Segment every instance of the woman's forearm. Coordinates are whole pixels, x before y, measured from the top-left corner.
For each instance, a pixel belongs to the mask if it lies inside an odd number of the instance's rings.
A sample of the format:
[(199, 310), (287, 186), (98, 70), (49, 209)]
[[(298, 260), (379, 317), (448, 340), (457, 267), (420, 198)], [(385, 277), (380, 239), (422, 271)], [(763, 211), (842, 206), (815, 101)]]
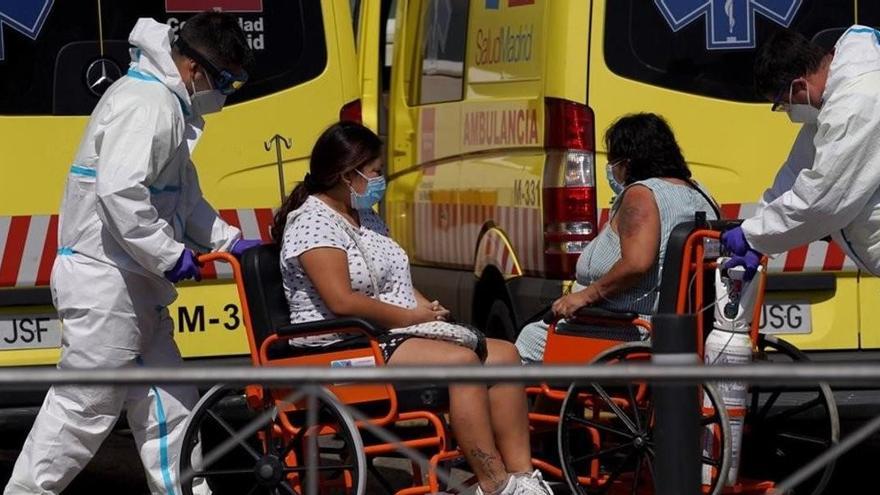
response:
[(632, 266), (624, 259), (619, 259), (608, 272), (590, 285), (594, 289), (593, 294), (590, 294), (590, 304), (596, 303), (604, 299), (608, 299), (625, 290), (635, 286), (638, 282), (647, 272)]
[(360, 317), (385, 328), (399, 328), (409, 326), (416, 323), (413, 319), (412, 311), (406, 308), (383, 302), (377, 299), (353, 291), (350, 295), (340, 298), (328, 307), (337, 317)]

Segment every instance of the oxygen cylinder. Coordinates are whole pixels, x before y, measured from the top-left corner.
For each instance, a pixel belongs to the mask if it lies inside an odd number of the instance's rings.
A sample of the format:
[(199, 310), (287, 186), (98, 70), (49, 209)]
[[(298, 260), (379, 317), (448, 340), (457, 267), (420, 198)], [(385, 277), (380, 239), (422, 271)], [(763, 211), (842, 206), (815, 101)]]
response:
[[(713, 329), (706, 340), (704, 348), (704, 357), (706, 365), (741, 365), (751, 363), (753, 356), (753, 344), (750, 337), (750, 333), (759, 284), (744, 280), (745, 269), (741, 267), (726, 269), (721, 268), (727, 258), (719, 258), (715, 276), (716, 299)], [(737, 480), (744, 422), (748, 398), (748, 386), (746, 382), (723, 381), (713, 384), (720, 393), (730, 421), (732, 459), (726, 482), (731, 486), (735, 484)], [(719, 448), (717, 433), (710, 425), (704, 435), (703, 450), (704, 456), (713, 457), (713, 450)], [(711, 479), (713, 466), (703, 466), (703, 483), (708, 484)], [(711, 412), (712, 405), (707, 396), (704, 396), (704, 410)], [(759, 267), (759, 271), (753, 281), (762, 275), (763, 267)]]

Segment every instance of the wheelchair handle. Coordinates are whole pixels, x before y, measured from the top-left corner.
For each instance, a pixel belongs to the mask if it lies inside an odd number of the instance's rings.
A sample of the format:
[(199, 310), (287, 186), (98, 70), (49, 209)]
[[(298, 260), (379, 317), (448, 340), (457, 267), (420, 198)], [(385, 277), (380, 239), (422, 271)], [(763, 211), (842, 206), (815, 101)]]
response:
[(218, 261), (222, 261), (230, 264), (231, 265), (239, 265), (238, 261), (236, 257), (230, 253), (226, 252), (209, 252), (211, 253), (199, 254), (197, 256), (197, 260), (200, 265), (211, 262)]

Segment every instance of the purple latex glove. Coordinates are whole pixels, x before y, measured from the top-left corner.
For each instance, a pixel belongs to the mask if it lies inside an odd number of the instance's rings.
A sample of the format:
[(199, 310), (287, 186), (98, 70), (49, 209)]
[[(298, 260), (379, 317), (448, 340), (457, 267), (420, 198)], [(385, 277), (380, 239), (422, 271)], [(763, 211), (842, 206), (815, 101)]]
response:
[(733, 255), (728, 261), (724, 263), (723, 267), (727, 269), (738, 266), (741, 266), (745, 268), (744, 280), (749, 281), (753, 279), (761, 262), (762, 255), (753, 249), (748, 249), (746, 253), (742, 256)]
[(252, 239), (238, 239), (232, 246), (229, 251), (229, 252), (237, 258), (241, 257), (244, 251), (262, 244), (262, 240)]
[(751, 248), (751, 247), (746, 239), (742, 228), (738, 226), (723, 233), (721, 237), (721, 244), (726, 250), (736, 256), (744, 257)]
[(187, 279), (194, 279), (200, 282), (202, 278), (199, 264), (196, 256), (194, 252), (185, 248), (180, 257), (173, 268), (165, 272), (165, 278), (174, 283)]

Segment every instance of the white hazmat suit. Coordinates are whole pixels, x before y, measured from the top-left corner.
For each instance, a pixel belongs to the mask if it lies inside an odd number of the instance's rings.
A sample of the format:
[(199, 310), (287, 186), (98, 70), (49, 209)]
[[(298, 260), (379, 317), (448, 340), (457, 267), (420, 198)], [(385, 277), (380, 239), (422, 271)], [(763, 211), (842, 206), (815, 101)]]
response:
[[(174, 366), (182, 360), (173, 338), (173, 326), (166, 306), (176, 298), (175, 288), (162, 274), (174, 266), (186, 245), (209, 251), (226, 250), (241, 236), (239, 230), (224, 223), (202, 197), (190, 154), (205, 121), (191, 113), (191, 100), (171, 56), (171, 29), (151, 19), (140, 19), (131, 33), (132, 59), (129, 73), (110, 87), (95, 108), (69, 174), (60, 212), (59, 247), (51, 278), (52, 296), (63, 326), (60, 368)], [(176, 468), (187, 416), (197, 397), (195, 387), (173, 386), (133, 387), (91, 386), (52, 386), (16, 463), (5, 494), (59, 494), (92, 458), (125, 407), (152, 493), (180, 494)]]
[(772, 187), (766, 191), (757, 212), (743, 223), (742, 228), (748, 242), (755, 250), (768, 254), (780, 253), (830, 235), (861, 268), (880, 276), (880, 34), (872, 28), (852, 25), (837, 42), (823, 96), (823, 102), (816, 124), (805, 124), (798, 136), (787, 160), (777, 175)]

